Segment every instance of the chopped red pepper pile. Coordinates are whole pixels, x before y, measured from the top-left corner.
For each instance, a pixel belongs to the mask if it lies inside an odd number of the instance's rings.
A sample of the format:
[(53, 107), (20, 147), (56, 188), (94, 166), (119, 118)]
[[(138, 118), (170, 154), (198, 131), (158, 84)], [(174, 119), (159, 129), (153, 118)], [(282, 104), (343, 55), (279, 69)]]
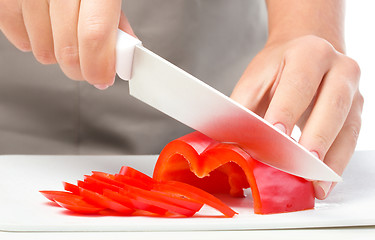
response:
[(94, 172), (90, 175), (85, 175), (83, 181), (78, 180), (76, 185), (67, 182), (63, 182), (65, 191), (40, 191), (45, 197), (62, 207), (71, 211), (82, 214), (113, 214), (145, 216), (153, 215), (162, 216), (181, 216), (190, 217), (200, 210), (204, 204), (213, 207), (222, 213), (226, 217), (232, 217), (237, 213), (217, 198), (210, 194), (196, 187), (184, 183), (173, 181), (157, 181), (143, 173), (127, 166), (123, 166), (118, 174), (112, 174), (101, 172)]
[(265, 214), (289, 212), (310, 209), (314, 208), (315, 196), (312, 183), (302, 178), (291, 175), (261, 163), (255, 160), (246, 152), (238, 146), (233, 144), (220, 143), (198, 132), (193, 132), (177, 139), (167, 144), (160, 154), (156, 164), (153, 177), (158, 181), (167, 181), (171, 180), (183, 182), (193, 185), (212, 193), (225, 193), (235, 196), (244, 196), (243, 189), (251, 187), (251, 190), (254, 204), (254, 212), (258, 214)]
[(194, 132), (168, 143), (160, 154), (154, 170), (153, 178), (127, 166), (122, 167), (119, 174), (112, 174), (97, 172), (85, 176), (83, 181), (79, 180), (77, 185), (64, 182), (65, 191), (41, 191), (42, 194), (62, 207), (81, 214), (101, 214), (105, 211), (115, 212), (124, 215), (150, 215), (169, 216), (174, 215), (191, 217), (205, 204), (218, 210), (226, 217), (232, 217), (237, 213), (210, 193), (226, 193), (236, 197), (244, 196), (244, 189), (251, 187), (254, 206), (254, 212), (258, 214), (267, 214), (297, 211), (314, 208), (315, 196), (312, 183), (302, 178), (291, 175), (256, 161), (246, 152), (237, 145), (218, 142), (198, 132)]

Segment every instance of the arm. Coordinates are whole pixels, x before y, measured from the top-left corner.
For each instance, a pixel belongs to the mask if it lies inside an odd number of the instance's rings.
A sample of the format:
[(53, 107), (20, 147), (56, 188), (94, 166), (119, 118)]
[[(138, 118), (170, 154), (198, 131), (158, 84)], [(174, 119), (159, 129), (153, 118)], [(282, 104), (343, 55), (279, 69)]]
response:
[[(267, 5), (269, 13), (269, 38), (266, 45), (251, 62), (237, 84), (232, 94), (232, 98), (255, 112), (290, 136), (295, 125), (300, 126), (302, 133), (299, 142), (339, 174), (342, 174), (354, 151), (360, 128), (363, 99), (358, 89), (360, 73), (358, 64), (344, 54), (345, 46), (343, 35), (344, 23), (344, 7), (342, 1), (336, 0), (268, 0)], [(316, 198), (325, 199), (334, 185), (328, 182), (314, 182)]]
[(336, 50), (343, 53), (345, 51), (344, 30), (345, 8), (343, 0), (275, 0), (266, 0), (268, 12), (269, 36), (268, 42), (270, 43), (280, 41), (287, 41), (299, 37), (307, 35), (314, 35), (328, 41), (334, 46)]

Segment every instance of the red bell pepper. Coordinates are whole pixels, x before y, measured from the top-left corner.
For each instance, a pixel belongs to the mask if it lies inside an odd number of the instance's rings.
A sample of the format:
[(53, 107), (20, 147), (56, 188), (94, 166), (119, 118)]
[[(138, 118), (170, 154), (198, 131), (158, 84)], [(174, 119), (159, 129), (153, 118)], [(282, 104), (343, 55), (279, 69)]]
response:
[(302, 178), (291, 175), (261, 163), (255, 160), (246, 152), (238, 146), (233, 144), (220, 143), (198, 132), (193, 132), (169, 143), (162, 151), (155, 166), (153, 177), (157, 182), (173, 180), (187, 183), (198, 187), (212, 193), (228, 193), (234, 196), (243, 196), (243, 189), (250, 187), (254, 203), (254, 212), (258, 214), (264, 214), (288, 212), (310, 209), (314, 208), (314, 192), (312, 183)]

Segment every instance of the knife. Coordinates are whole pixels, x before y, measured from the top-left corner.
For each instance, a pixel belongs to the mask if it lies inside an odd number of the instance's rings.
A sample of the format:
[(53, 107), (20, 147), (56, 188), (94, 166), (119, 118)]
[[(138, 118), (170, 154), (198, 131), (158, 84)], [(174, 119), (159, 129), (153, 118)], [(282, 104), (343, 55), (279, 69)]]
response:
[(119, 29), (116, 50), (116, 70), (119, 77), (125, 80), (129, 80), (130, 95), (134, 97), (192, 128), (218, 141), (237, 144), (251, 155), (254, 159), (290, 174), (312, 180), (316, 180), (337, 182), (341, 181), (341, 177), (302, 146), (285, 134), (245, 107), (181, 69), (149, 50), (142, 46), (142, 42)]

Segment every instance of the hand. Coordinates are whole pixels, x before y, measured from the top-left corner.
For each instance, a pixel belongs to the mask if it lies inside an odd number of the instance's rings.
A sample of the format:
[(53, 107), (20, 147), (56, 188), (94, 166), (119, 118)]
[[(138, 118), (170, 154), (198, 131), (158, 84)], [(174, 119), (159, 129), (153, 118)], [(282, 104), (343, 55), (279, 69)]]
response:
[(115, 49), (117, 29), (119, 28), (135, 36), (128, 21), (121, 11), (121, 0), (104, 1), (100, 0), (67, 0), (63, 1), (55, 0), (1, 0), (0, 5), (0, 29), (14, 46), (23, 51), (32, 51), (36, 59), (43, 64), (53, 64), (57, 62), (66, 76), (74, 80), (85, 80), (100, 89), (104, 89), (113, 84), (115, 77)]
[[(363, 100), (358, 88), (360, 75), (360, 69), (356, 62), (343, 54), (336, 51), (332, 45), (324, 39), (310, 35), (286, 41), (269, 43), (251, 62), (236, 86), (231, 97), (236, 101), (263, 117), (269, 122), (290, 136), (295, 125), (299, 126), (302, 133), (298, 142), (322, 160), (338, 174), (342, 174), (354, 151), (360, 129)], [(313, 182), (317, 199), (325, 199), (334, 184), (327, 182)]]

